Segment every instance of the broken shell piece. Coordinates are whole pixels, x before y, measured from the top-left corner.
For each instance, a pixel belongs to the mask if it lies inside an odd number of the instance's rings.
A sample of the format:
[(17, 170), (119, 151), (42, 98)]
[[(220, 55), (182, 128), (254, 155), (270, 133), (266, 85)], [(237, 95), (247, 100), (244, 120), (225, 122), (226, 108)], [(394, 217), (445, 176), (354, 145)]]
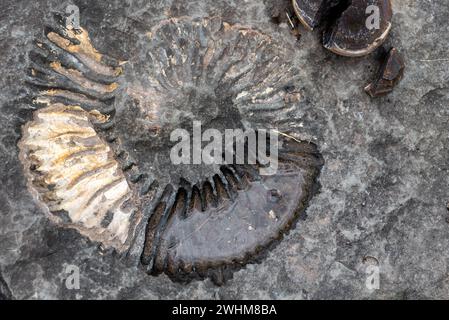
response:
[(367, 55), (380, 46), (386, 39), (391, 29), (392, 9), (390, 0), (354, 0), (350, 1), (342, 0), (350, 5), (342, 13), (340, 17), (330, 26), (324, 34), (323, 39), (324, 47), (335, 53), (343, 56), (356, 57)]
[(392, 48), (388, 53), (380, 69), (376, 80), (367, 86), (365, 90), (372, 98), (377, 97), (385, 95), (391, 92), (394, 88), (400, 81), (402, 79), (405, 67), (403, 58), (396, 48)]
[(320, 25), (323, 20), (330, 10), (338, 4), (338, 0), (292, 0), (294, 10), (298, 18), (303, 25), (310, 30), (312, 30)]
[(125, 202), (131, 198), (131, 191), (123, 174), (120, 170), (108, 145), (99, 138), (90, 122), (90, 118), (94, 118), (98, 121), (103, 121), (102, 117), (95, 113), (89, 113), (78, 107), (67, 106), (60, 104), (55, 104), (35, 112), (34, 120), (26, 125), (23, 131), (23, 137), (19, 143), (20, 155), (26, 171), (29, 186), (40, 202), (45, 205), (53, 221), (63, 226), (77, 229), (80, 233), (95, 241), (100, 241), (104, 246), (116, 248), (119, 252), (124, 248), (131, 231), (132, 210), (124, 207)]

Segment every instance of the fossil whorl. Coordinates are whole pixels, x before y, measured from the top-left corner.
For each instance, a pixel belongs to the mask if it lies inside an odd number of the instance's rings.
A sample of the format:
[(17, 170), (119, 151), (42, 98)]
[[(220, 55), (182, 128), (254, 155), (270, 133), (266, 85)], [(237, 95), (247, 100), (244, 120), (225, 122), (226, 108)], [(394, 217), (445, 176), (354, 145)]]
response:
[(98, 121), (105, 121), (103, 116), (94, 113), (90, 114), (79, 107), (69, 106), (56, 103), (36, 112), (34, 119), (25, 126), (23, 139), (20, 144), (21, 158), (26, 165), (25, 169), (32, 189), (36, 191), (38, 197), (47, 207), (53, 220), (57, 222), (76, 229), (93, 240), (100, 241), (106, 246), (111, 246), (119, 250), (123, 248), (130, 232), (132, 211), (123, 207), (131, 197), (131, 191), (123, 174), (114, 158), (109, 146), (98, 137), (90, 122), (89, 118), (94, 118)]
[[(298, 73), (291, 62), (293, 47), (276, 42), (272, 37), (256, 30), (238, 25), (230, 25), (217, 18), (198, 19), (180, 18), (162, 21), (138, 41), (136, 54), (125, 64), (97, 52), (93, 47), (85, 30), (68, 30), (60, 26), (47, 29), (44, 39), (30, 55), (31, 67), (29, 82), (41, 89), (36, 101), (42, 108), (35, 112), (34, 120), (25, 126), (19, 147), (31, 189), (48, 209), (57, 223), (76, 228), (90, 239), (122, 251), (139, 251), (141, 265), (149, 272), (155, 274), (163, 272), (178, 280), (209, 276), (219, 283), (229, 277), (230, 271), (256, 260), (272, 244), (290, 229), (313, 195), (322, 160), (315, 145), (280, 135), (277, 173), (270, 176), (259, 175), (260, 164), (223, 164), (174, 165), (170, 159), (170, 151), (175, 143), (170, 140), (170, 134), (177, 128), (192, 130), (192, 121), (201, 121), (202, 129), (260, 129), (276, 127), (277, 122), (293, 116), (300, 104), (300, 94), (296, 86)], [(65, 153), (76, 154), (77, 163), (58, 159)]]
[[(111, 121), (116, 123), (113, 130), (121, 140), (120, 146), (125, 147), (132, 162), (140, 162), (140, 174), (148, 174), (156, 166), (159, 172), (158, 182), (162, 179), (164, 183), (177, 183), (181, 178), (185, 178), (194, 184), (220, 171), (218, 166), (206, 166), (192, 170), (192, 166), (172, 166), (170, 162), (168, 142), (170, 133), (176, 128), (184, 128), (191, 132), (192, 121), (201, 121), (203, 131), (212, 128), (222, 131), (226, 129), (266, 128), (267, 124), (275, 127), (278, 120), (293, 117), (300, 95), (295, 85), (299, 73), (292, 65), (293, 48), (285, 44), (279, 44), (269, 36), (253, 29), (237, 25), (231, 25), (218, 18), (202, 19), (174, 18), (160, 23), (148, 31), (146, 41), (140, 41), (135, 57), (128, 61), (124, 70), (122, 91), (126, 93), (117, 97), (116, 106), (116, 115)], [(148, 148), (156, 149), (160, 152), (148, 153)]]

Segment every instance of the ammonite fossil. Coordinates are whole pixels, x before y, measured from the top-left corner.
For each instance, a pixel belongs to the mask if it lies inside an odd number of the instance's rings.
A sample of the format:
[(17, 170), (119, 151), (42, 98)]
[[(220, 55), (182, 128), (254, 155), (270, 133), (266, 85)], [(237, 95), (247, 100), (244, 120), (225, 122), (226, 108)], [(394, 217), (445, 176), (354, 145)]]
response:
[[(259, 169), (263, 166), (257, 158), (255, 163), (197, 164), (173, 164), (169, 155), (175, 144), (169, 136), (179, 127), (191, 133), (196, 120), (201, 122), (202, 130), (261, 129), (261, 123), (274, 126), (277, 118), (288, 118), (300, 105), (297, 74), (290, 61), (292, 49), (288, 44), (279, 44), (270, 36), (253, 29), (225, 23), (219, 17), (201, 19), (181, 18), (163, 21), (152, 29), (138, 48), (140, 54), (124, 63), (97, 52), (92, 46), (86, 29), (67, 29), (58, 24), (45, 30), (44, 37), (36, 42), (36, 49), (31, 52), (29, 82), (40, 89), (33, 120), (24, 126), (20, 145), (21, 157), (31, 190), (53, 221), (58, 225), (77, 229), (84, 236), (137, 260), (146, 271), (152, 274), (165, 273), (177, 280), (211, 277), (216, 283), (222, 283), (237, 269), (260, 258), (267, 249), (292, 227), (316, 190), (318, 176), (323, 160), (314, 144), (280, 134), (276, 174), (262, 176)], [(271, 144), (270, 140), (258, 138), (257, 144)]]

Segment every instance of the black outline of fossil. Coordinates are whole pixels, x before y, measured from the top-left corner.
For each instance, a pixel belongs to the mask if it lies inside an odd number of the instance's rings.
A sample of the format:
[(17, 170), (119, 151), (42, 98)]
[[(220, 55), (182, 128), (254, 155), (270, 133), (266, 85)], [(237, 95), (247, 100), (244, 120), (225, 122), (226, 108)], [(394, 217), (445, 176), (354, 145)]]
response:
[[(214, 168), (210, 176), (192, 182), (182, 178), (178, 181), (159, 181), (148, 172), (139, 170), (139, 164), (131, 150), (123, 147), (123, 138), (116, 130), (116, 93), (120, 91), (140, 99), (146, 121), (145, 126), (158, 134), (164, 113), (163, 106), (177, 99), (186, 79), (195, 87), (200, 82), (221, 84), (213, 88), (213, 94), (229, 94), (236, 109), (242, 114), (256, 118), (255, 112), (270, 112), (287, 117), (300, 97), (291, 82), (297, 77), (288, 62), (289, 48), (277, 45), (270, 37), (258, 31), (238, 25), (230, 25), (216, 17), (203, 19), (175, 18), (160, 22), (149, 34), (154, 50), (148, 49), (153, 65), (145, 90), (119, 87), (123, 63), (99, 53), (93, 47), (85, 30), (70, 30), (56, 26), (45, 31), (45, 40), (36, 42), (37, 48), (30, 53), (31, 67), (29, 83), (47, 90), (41, 91), (36, 101), (41, 107), (35, 114), (35, 118), (24, 127), (24, 135), (19, 145), (30, 188), (54, 221), (67, 227), (73, 227), (91, 239), (125, 253), (137, 252), (145, 269), (152, 274), (165, 273), (177, 280), (211, 277), (218, 285), (233, 275), (232, 271), (259, 260), (295, 223), (317, 189), (317, 180), (323, 161), (315, 145), (282, 136), (279, 154), (279, 172), (272, 177), (261, 177), (255, 165), (233, 165)], [(95, 198), (99, 197), (111, 205), (102, 209), (100, 217), (95, 216), (96, 211), (88, 211), (95, 221), (86, 228), (84, 219), (67, 224), (78, 214), (66, 205), (66, 195), (73, 197), (72, 189), (78, 182), (81, 197)], [(80, 153), (93, 146), (103, 148), (102, 159), (98, 165), (81, 164), (76, 172), (69, 172), (71, 167), (64, 157), (61, 167), (51, 165), (61, 154), (57, 148), (67, 148), (82, 162)], [(104, 196), (101, 188), (82, 192), (83, 184), (97, 174), (105, 178), (104, 188), (109, 188), (118, 181), (128, 188), (124, 194)], [(118, 212), (126, 214), (128, 225), (104, 239), (105, 231)], [(236, 233), (224, 231), (227, 221), (237, 229)], [(242, 220), (248, 217), (261, 226), (254, 226)], [(178, 37), (190, 40), (177, 42), (171, 37)], [(176, 239), (177, 232), (186, 232), (180, 239)], [(112, 169), (108, 174), (101, 171), (106, 167)], [(42, 131), (42, 123), (52, 134)], [(214, 235), (220, 235), (220, 239), (210, 240)]]

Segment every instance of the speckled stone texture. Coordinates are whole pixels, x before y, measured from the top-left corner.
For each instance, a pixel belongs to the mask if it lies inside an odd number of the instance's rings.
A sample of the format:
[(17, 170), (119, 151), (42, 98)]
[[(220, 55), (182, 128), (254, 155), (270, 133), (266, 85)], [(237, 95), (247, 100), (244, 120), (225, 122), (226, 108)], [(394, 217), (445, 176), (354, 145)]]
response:
[[(250, 265), (235, 274), (233, 280), (218, 288), (209, 280), (186, 284), (174, 283), (164, 275), (152, 277), (112, 252), (103, 252), (75, 231), (55, 228), (35, 203), (26, 187), (22, 167), (18, 160), (17, 143), (21, 135), (20, 126), (30, 119), (31, 91), (23, 82), (32, 41), (50, 18), (52, 12), (64, 10), (66, 4), (56, 1), (2, 0), (0, 4), (0, 88), (0, 182), (0, 298), (35, 299), (376, 299), (449, 298), (449, 223), (446, 204), (449, 199), (449, 125), (449, 8), (446, 0), (394, 0), (393, 30), (384, 48), (395, 46), (404, 54), (406, 69), (404, 79), (392, 94), (374, 101), (362, 89), (375, 77), (379, 64), (379, 51), (367, 57), (352, 59), (335, 56), (320, 46), (320, 32), (304, 32), (297, 48), (295, 60), (300, 69), (302, 102), (295, 117), (285, 125), (298, 137), (311, 140), (319, 146), (325, 160), (320, 179), (321, 191), (311, 202), (307, 215), (261, 263)], [(267, 0), (245, 0), (222, 1), (206, 0), (182, 1), (166, 0), (88, 1), (73, 1), (81, 10), (81, 24), (90, 31), (93, 43), (100, 51), (124, 60), (136, 53), (133, 46), (136, 40), (158, 22), (169, 17), (187, 16), (198, 17), (217, 15), (232, 23), (237, 22), (260, 29), (290, 43), (296, 41), (283, 18), (274, 20), (283, 22), (276, 25), (271, 17), (290, 7), (289, 1)], [(68, 264), (80, 267), (80, 290), (68, 290), (65, 285)], [(380, 267), (380, 288), (370, 291), (365, 285), (369, 265)]]

